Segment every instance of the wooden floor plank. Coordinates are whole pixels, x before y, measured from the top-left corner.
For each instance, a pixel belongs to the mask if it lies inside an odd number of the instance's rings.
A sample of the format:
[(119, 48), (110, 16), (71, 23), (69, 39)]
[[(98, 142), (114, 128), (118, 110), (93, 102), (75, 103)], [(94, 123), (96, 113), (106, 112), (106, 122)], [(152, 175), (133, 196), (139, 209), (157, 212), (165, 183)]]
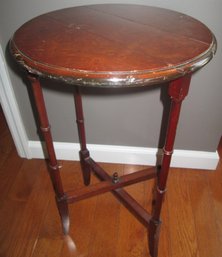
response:
[(49, 256), (58, 257), (60, 256), (63, 245), (63, 241), (64, 239), (61, 230), (61, 226), (59, 216), (60, 215), (56, 215), (57, 211), (55, 202), (54, 195), (51, 190), (48, 195), (49, 199), (49, 203), (46, 210), (46, 214), (40, 228), (38, 237), (36, 241), (36, 243), (33, 248), (33, 252), (31, 257), (36, 257)]
[[(220, 159), (220, 162), (216, 171), (214, 171), (208, 175), (208, 181), (210, 189), (209, 196), (212, 203), (213, 207), (212, 211), (214, 212), (214, 218), (213, 222), (217, 223), (216, 224), (216, 229), (214, 226), (212, 229), (216, 236), (216, 239), (214, 235), (214, 237), (217, 242), (215, 242), (215, 248), (219, 246), (220, 246), (218, 250), (220, 250), (221, 253), (222, 251), (222, 162)], [(206, 225), (211, 225), (211, 222)], [(210, 210), (209, 213), (211, 213)]]
[[(87, 257), (100, 257), (104, 256), (109, 257), (117, 256), (116, 249), (118, 238), (119, 214), (120, 208), (120, 204), (111, 193), (105, 193), (105, 194), (97, 196), (96, 209), (95, 208), (94, 219), (92, 225), (91, 238), (88, 246), (89, 248)], [(107, 171), (111, 176), (116, 170), (120, 176), (123, 174), (123, 165), (101, 164), (101, 167)]]
[[(120, 211), (119, 227), (118, 244), (117, 242), (118, 250), (116, 256), (123, 257), (138, 257), (147, 256), (148, 252), (147, 243), (146, 230), (142, 224), (122, 205)], [(127, 187), (126, 186), (126, 191), (130, 194), (143, 206), (145, 206), (144, 194), (145, 192), (144, 186), (144, 182), (143, 182)], [(125, 165), (124, 170), (124, 174), (128, 174), (141, 169), (141, 166), (135, 166)]]
[[(221, 241), (217, 239), (219, 239), (217, 228), (217, 216), (215, 213), (213, 202), (211, 198), (211, 191), (209, 187), (208, 180), (210, 174), (205, 171), (198, 171), (200, 172), (193, 171), (189, 171), (188, 174), (187, 181), (188, 186), (189, 184), (191, 205), (192, 205), (194, 215), (196, 232), (199, 252), (201, 257), (218, 256), (222, 253)], [(211, 240), (208, 239), (211, 238)]]
[[(1, 234), (0, 239), (1, 248), (1, 252), (4, 253), (3, 256), (9, 256), (14, 252), (18, 255), (16, 248), (20, 248), (21, 242), (23, 236), (20, 230), (25, 224), (28, 224), (29, 220), (27, 217), (29, 211), (26, 206), (31, 196), (34, 186), (36, 182), (37, 174), (39, 174), (40, 165), (40, 161), (34, 160), (26, 161), (25, 160), (18, 173), (14, 178), (14, 169), (8, 169), (7, 172), (11, 174), (11, 187), (6, 196), (2, 201), (2, 208), (0, 214), (1, 220), (5, 221), (0, 224), (1, 228), (0, 230), (6, 232)], [(30, 204), (34, 207), (34, 203), (30, 200)], [(29, 227), (33, 226), (32, 222)], [(33, 173), (29, 171), (33, 171)], [(8, 166), (11, 167), (11, 165)]]
[(18, 156), (15, 150), (9, 153), (5, 159), (4, 164), (1, 166), (0, 171), (0, 179), (1, 183), (0, 190), (0, 208), (9, 193), (10, 190), (13, 185), (16, 178), (20, 170), (24, 160), (19, 157)]
[[(89, 243), (90, 243), (93, 226), (95, 209), (96, 207), (96, 203), (97, 199), (95, 197), (85, 200), (69, 205), (70, 221), (71, 223), (69, 236), (64, 237), (62, 250), (60, 255), (61, 257), (72, 256), (72, 257), (87, 256), (89, 251)], [(66, 189), (71, 189), (84, 187), (81, 172), (81, 168), (79, 162), (64, 162), (62, 170), (62, 175), (64, 183)], [(97, 179), (92, 175), (91, 183), (96, 183)]]
[[(44, 160), (25, 160), (18, 157), (11, 137), (6, 124), (0, 127), (0, 216), (1, 220), (0, 227), (0, 257), (38, 257), (42, 256), (49, 257), (98, 257), (102, 256), (111, 257), (149, 257), (146, 230), (110, 193), (84, 200), (69, 206), (71, 226), (69, 236), (63, 236), (61, 228), (60, 220), (54, 198), (54, 194)], [(222, 161), (215, 172), (206, 171), (181, 169), (171, 169), (167, 189), (166, 198), (163, 206), (161, 218), (163, 222), (160, 236), (159, 257), (213, 257), (220, 256), (222, 251)], [(79, 162), (62, 161), (61, 174), (65, 189), (82, 188), (83, 182)], [(153, 181), (151, 180), (127, 187), (127, 191), (134, 197), (149, 211), (151, 210), (151, 198), (153, 187)], [(131, 165), (107, 164), (101, 164), (111, 174), (117, 170), (120, 174), (133, 172), (142, 168)], [(92, 177), (92, 183), (97, 183), (98, 179)], [(4, 117), (0, 117), (0, 121), (4, 122)]]
[[(21, 256), (25, 257), (31, 256), (35, 243), (38, 237), (38, 233), (45, 209), (46, 209), (47, 199), (45, 196), (49, 184), (45, 175), (45, 166), (43, 165), (43, 161), (31, 160), (24, 163), (15, 181), (13, 186), (8, 195), (8, 198), (4, 205), (1, 213), (2, 227), (1, 231), (5, 231), (5, 233), (1, 235), (1, 252), (2, 256)], [(34, 178), (32, 179), (32, 174)]]
[(168, 234), (170, 238), (171, 250), (171, 257), (179, 257), (200, 257), (197, 240), (197, 236), (195, 228), (195, 221), (192, 208), (191, 201), (189, 193), (189, 186), (187, 182), (187, 176), (185, 170), (177, 169), (171, 169), (170, 176), (168, 183), (167, 200), (168, 198), (169, 223), (169, 229)]

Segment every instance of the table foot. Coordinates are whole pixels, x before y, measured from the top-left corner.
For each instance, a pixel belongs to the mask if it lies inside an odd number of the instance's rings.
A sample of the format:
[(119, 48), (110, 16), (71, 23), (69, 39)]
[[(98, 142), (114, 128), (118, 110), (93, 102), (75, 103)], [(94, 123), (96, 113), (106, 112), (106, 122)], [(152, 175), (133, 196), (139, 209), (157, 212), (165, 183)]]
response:
[(161, 221), (156, 221), (152, 219), (151, 218), (148, 228), (148, 238), (149, 250), (151, 257), (157, 257), (158, 255), (158, 248), (160, 232), (161, 225)]
[(67, 204), (65, 197), (67, 196), (63, 195), (65, 196), (61, 198), (57, 198), (56, 196), (56, 201), (57, 205), (61, 220), (62, 228), (64, 235), (67, 235), (69, 233), (70, 223), (68, 207), (68, 202)]
[(91, 169), (89, 164), (85, 161), (90, 158), (89, 152), (86, 148), (86, 150), (82, 150), (78, 153), (80, 153), (80, 161), (82, 172), (84, 184), (87, 186), (90, 184), (91, 173)]

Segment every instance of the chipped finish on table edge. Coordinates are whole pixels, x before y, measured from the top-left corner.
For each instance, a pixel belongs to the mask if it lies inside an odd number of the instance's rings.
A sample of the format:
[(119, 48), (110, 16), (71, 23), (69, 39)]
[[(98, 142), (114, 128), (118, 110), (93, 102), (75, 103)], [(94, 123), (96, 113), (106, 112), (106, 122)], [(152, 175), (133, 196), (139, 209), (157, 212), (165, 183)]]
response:
[(88, 87), (102, 87), (107, 88), (130, 87), (139, 87), (152, 85), (164, 83), (184, 76), (187, 74), (192, 73), (198, 70), (204, 66), (212, 59), (216, 52), (217, 48), (217, 42), (215, 37), (212, 33), (212, 42), (209, 48), (204, 52), (200, 55), (184, 63), (180, 64), (176, 66), (170, 66), (167, 68), (156, 70), (150, 70), (114, 72), (105, 71), (103, 72), (90, 71), (78, 70), (71, 70), (63, 68), (56, 67), (52, 67), (42, 64), (40, 64), (34, 61), (29, 59), (20, 52), (16, 47), (14, 43), (12, 38), (9, 43), (11, 53), (19, 65), (29, 73), (43, 78), (56, 79), (54, 80), (62, 81), (68, 84), (81, 86)]

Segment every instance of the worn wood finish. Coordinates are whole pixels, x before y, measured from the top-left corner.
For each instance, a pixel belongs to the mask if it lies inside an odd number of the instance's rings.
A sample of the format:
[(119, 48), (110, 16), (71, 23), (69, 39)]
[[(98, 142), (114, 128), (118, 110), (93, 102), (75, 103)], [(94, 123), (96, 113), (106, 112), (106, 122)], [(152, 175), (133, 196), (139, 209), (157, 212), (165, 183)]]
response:
[[(131, 5), (95, 5), (91, 6), (70, 8), (42, 15), (26, 23), (16, 31), (10, 42), (10, 51), (20, 65), (27, 70), (39, 118), (40, 128), (44, 138), (49, 158), (49, 170), (56, 197), (57, 206), (62, 220), (63, 230), (66, 235), (69, 231), (69, 223), (68, 204), (110, 191), (145, 227), (141, 233), (143, 241), (145, 228), (148, 229), (149, 252), (152, 257), (157, 257), (160, 232), (160, 217), (168, 176), (170, 164), (179, 116), (182, 102), (188, 93), (192, 73), (210, 61), (216, 50), (216, 40), (208, 28), (200, 22), (183, 14), (160, 8)], [(87, 148), (80, 86), (114, 87), (139, 86), (146, 86), (165, 81), (169, 84), (168, 93), (171, 100), (171, 106), (161, 168), (157, 173), (148, 169), (143, 170), (136, 173), (122, 176), (115, 175), (111, 176), (91, 158)], [(56, 158), (40, 81), (40, 77), (55, 78), (75, 85), (74, 99), (80, 146), (80, 160), (82, 168), (84, 183), (88, 187), (65, 193), (62, 184), (58, 162)], [(122, 187), (149, 179), (157, 177), (155, 203), (151, 214)], [(98, 184), (89, 185), (91, 169), (102, 182)], [(107, 204), (105, 213), (116, 215), (116, 211)], [(144, 250), (144, 246), (140, 245), (140, 256)], [(117, 233), (117, 229), (113, 229), (113, 234)], [(118, 224), (117, 217), (114, 224)], [(102, 231), (104, 226), (100, 226)], [(115, 249), (111, 255), (115, 254)]]
[(14, 56), (20, 64), (31, 72), (43, 76), (49, 76), (79, 85), (98, 86), (142, 86), (165, 81), (182, 76), (200, 68), (210, 60), (216, 48), (216, 42), (210, 30), (200, 22), (184, 14), (160, 8), (134, 5), (117, 5), (97, 5), (69, 8), (42, 15), (24, 24), (14, 35), (11, 41), (11, 50)]

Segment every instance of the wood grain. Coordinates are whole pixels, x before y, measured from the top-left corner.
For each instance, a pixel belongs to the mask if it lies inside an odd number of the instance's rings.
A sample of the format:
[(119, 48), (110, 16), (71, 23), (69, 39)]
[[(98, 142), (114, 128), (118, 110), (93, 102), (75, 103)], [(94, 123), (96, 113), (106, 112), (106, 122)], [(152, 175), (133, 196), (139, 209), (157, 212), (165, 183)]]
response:
[[(126, 257), (137, 257), (146, 256), (148, 253), (147, 241), (146, 234), (146, 230), (144, 226), (139, 223), (131, 213), (123, 206), (121, 206), (120, 213), (119, 227), (118, 244), (118, 251), (117, 256)], [(144, 182), (133, 185), (126, 188), (126, 191), (130, 194), (143, 206), (145, 205), (144, 190)], [(124, 170), (124, 174), (129, 174), (141, 169), (141, 166), (133, 166), (125, 165)]]
[[(120, 203), (115, 199), (111, 193), (107, 193), (102, 195), (97, 198), (96, 209), (94, 215), (94, 220), (92, 226), (92, 231), (91, 238), (89, 246), (91, 251), (88, 253), (88, 257), (92, 257), (103, 256), (112, 257), (117, 255), (117, 250), (119, 222)], [(123, 174), (123, 165), (117, 165), (114, 167), (103, 163), (102, 168), (106, 169), (111, 176), (115, 171), (118, 171), (119, 175)], [(100, 207), (103, 206), (103, 209)], [(100, 220), (100, 222), (97, 221)]]
[(15, 32), (10, 44), (12, 53), (16, 60), (27, 70), (32, 73), (43, 76), (49, 76), (75, 84), (86, 86), (116, 86), (120, 87), (127, 86), (143, 86), (183, 76), (200, 68), (211, 59), (216, 50), (216, 41), (210, 30), (202, 23), (184, 14), (177, 12), (155, 7), (123, 4), (104, 4), (68, 8), (41, 15), (27, 22)]
[[(214, 202), (211, 197), (212, 192), (209, 186), (209, 178), (208, 174), (204, 171), (200, 171), (199, 173), (194, 173), (190, 177), (192, 178), (188, 180), (188, 184), (190, 188), (190, 197), (195, 223), (196, 232), (197, 236), (197, 240), (199, 247), (200, 257), (214, 256), (218, 256), (220, 251), (221, 244), (221, 240), (218, 240), (220, 236), (220, 232), (218, 230), (218, 218), (212, 218), (212, 216), (215, 217), (214, 206)], [(206, 210), (211, 210), (211, 212), (206, 212)], [(213, 240), (208, 240), (209, 237)]]
[[(101, 257), (105, 256), (120, 257), (149, 257), (145, 228), (109, 193), (79, 202), (69, 206), (71, 221), (70, 235), (66, 237), (62, 236), (60, 221), (54, 201), (54, 194), (48, 176), (46, 166), (43, 160), (22, 160), (17, 155), (14, 147), (8, 152), (3, 149), (0, 160), (3, 160), (0, 172), (6, 179), (0, 180), (1, 191), (5, 197), (1, 195), (0, 208), (0, 216), (2, 221), (0, 225), (0, 257), (38, 257), (42, 256), (51, 257), (87, 257), (92, 256)], [(170, 257), (197, 257), (220, 256), (222, 251), (222, 166), (220, 161), (216, 171), (208, 171), (177, 169), (171, 169), (168, 182), (168, 189), (162, 212), (162, 222), (159, 256)], [(63, 166), (61, 173), (65, 189), (83, 186), (80, 166), (78, 162), (62, 161)], [(145, 207), (149, 210), (151, 209), (151, 197), (153, 184), (151, 180), (127, 187), (127, 190)], [(129, 165), (103, 164), (101, 165), (111, 173), (118, 171), (120, 175), (126, 172), (129, 173), (142, 168)], [(98, 183), (97, 179), (92, 175), (92, 183)], [(11, 135), (5, 126), (5, 134)], [(7, 148), (7, 139), (2, 146)]]
[[(167, 193), (169, 216), (169, 221), (170, 229), (169, 233), (171, 248), (171, 256), (174, 257), (181, 256), (179, 257), (192, 256), (200, 257), (197, 240), (197, 234), (195, 228), (195, 222), (190, 196), (189, 185), (186, 179), (186, 171), (183, 172), (181, 169), (177, 169), (177, 173), (173, 171), (175, 170), (171, 170), (171, 178), (168, 184), (168, 195)], [(177, 242), (179, 238), (180, 243)]]

